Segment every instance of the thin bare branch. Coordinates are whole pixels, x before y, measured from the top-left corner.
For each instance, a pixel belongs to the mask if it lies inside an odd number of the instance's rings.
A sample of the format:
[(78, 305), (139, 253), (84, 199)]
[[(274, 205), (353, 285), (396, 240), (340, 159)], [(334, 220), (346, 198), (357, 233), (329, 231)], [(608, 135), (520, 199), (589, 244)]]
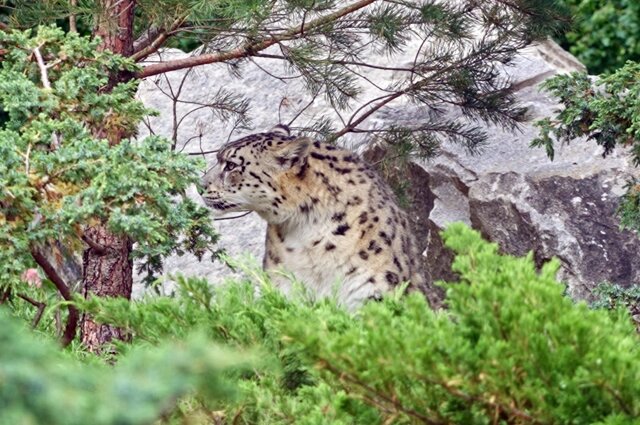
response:
[(86, 235), (86, 234), (82, 233), (81, 238), (86, 244), (90, 246), (93, 251), (98, 255), (101, 256), (106, 254), (107, 250), (104, 246), (96, 242)]
[(298, 111), (294, 117), (286, 124), (289, 128), (295, 121), (297, 119), (310, 107), (311, 107), (317, 98), (320, 93), (320, 91), (316, 91), (313, 95), (309, 102), (302, 108)]
[[(40, 266), (47, 276), (54, 284), (66, 302), (67, 301), (73, 301), (73, 294), (64, 280), (55, 268), (41, 252), (35, 247), (31, 247), (31, 254), (35, 261)], [(65, 329), (62, 337), (61, 342), (64, 347), (68, 346), (75, 337), (78, 324), (79, 316), (78, 311), (73, 304), (69, 303), (67, 306), (69, 315)]]
[[(202, 139), (203, 133), (201, 130), (198, 134), (190, 137), (184, 142), (183, 146), (180, 150), (181, 154), (185, 150), (188, 145), (194, 140), (198, 139), (200, 147), (201, 147), (202, 143)], [(196, 152), (196, 154), (200, 155), (200, 152)], [(186, 154), (192, 154), (188, 152), (187, 152)]]
[(24, 154), (20, 152), (18, 153), (24, 158), (25, 164), (25, 174), (28, 178), (29, 177), (30, 169), (30, 155), (32, 147), (32, 143), (29, 143), (26, 151)]
[(230, 220), (241, 218), (246, 216), (250, 214), (253, 211), (249, 211), (247, 212), (237, 216), (228, 217), (216, 218), (212, 219), (215, 221), (219, 221)]
[(259, 69), (266, 74), (275, 79), (285, 82), (288, 80), (292, 80), (301, 78), (302, 74), (295, 75), (291, 76), (279, 76), (269, 71), (262, 66), (254, 60), (250, 59), (253, 64)]
[[(37, 46), (33, 51), (41, 76), (41, 81), (44, 88), (50, 90), (52, 86), (48, 77), (48, 67), (44, 60), (40, 51), (41, 46)], [(53, 132), (51, 135), (51, 149), (56, 149), (60, 146), (60, 141), (57, 133)]]
[(0, 288), (0, 304), (2, 304), (4, 303), (11, 298), (11, 288), (9, 287), (5, 287), (7, 288)]
[(48, 77), (47, 67), (44, 61), (40, 51), (41, 46), (34, 48), (33, 52), (37, 62), (40, 71), (41, 77), (41, 81), (45, 89), (51, 89), (51, 85), (50, 81)]
[(213, 154), (219, 152), (220, 149), (216, 149), (214, 150), (204, 151), (202, 150), (198, 152), (189, 152), (185, 154), (192, 156), (201, 155)]
[(22, 294), (17, 294), (18, 297), (24, 300), (33, 305), (38, 309), (32, 323), (32, 328), (36, 328), (40, 321), (46, 307), (46, 303), (37, 301), (30, 297)]
[(153, 136), (156, 134), (151, 125), (150, 118), (149, 116), (145, 116), (147, 117), (143, 117), (142, 122), (145, 126), (149, 132), (149, 134)]

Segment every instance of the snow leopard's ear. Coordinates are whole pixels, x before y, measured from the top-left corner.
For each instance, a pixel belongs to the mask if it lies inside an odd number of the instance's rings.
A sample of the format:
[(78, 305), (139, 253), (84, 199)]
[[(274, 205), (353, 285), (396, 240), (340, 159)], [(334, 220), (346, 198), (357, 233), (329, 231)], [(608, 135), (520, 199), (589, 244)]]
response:
[(289, 141), (285, 141), (281, 144), (276, 144), (274, 155), (276, 161), (279, 167), (287, 169), (297, 166), (302, 166), (307, 164), (309, 151), (312, 144), (312, 140), (306, 137), (301, 137)]
[(288, 126), (284, 124), (278, 124), (269, 131), (269, 133), (273, 133), (287, 137), (291, 136), (291, 134), (290, 130)]

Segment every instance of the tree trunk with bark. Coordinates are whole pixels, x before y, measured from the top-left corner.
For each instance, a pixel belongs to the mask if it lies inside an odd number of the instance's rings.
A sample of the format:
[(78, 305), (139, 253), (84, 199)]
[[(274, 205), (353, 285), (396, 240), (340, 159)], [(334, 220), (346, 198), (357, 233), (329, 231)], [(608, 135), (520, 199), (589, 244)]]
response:
[[(86, 298), (93, 295), (103, 297), (131, 297), (133, 264), (131, 257), (132, 243), (128, 237), (112, 235), (104, 225), (89, 228), (85, 233), (85, 241), (89, 247), (83, 253), (83, 294)], [(100, 37), (102, 41), (100, 49), (109, 50), (127, 57), (133, 53), (133, 24), (136, 0), (101, 0), (100, 5), (100, 13), (96, 20), (94, 35)], [(101, 352), (103, 346), (115, 339), (126, 340), (128, 337), (123, 330), (107, 325), (96, 324), (89, 315), (84, 314), (80, 324), (82, 342), (91, 352)], [(128, 135), (121, 131), (109, 131), (97, 130), (96, 137), (108, 138), (110, 145), (115, 145)], [(119, 82), (127, 81), (133, 76), (129, 73), (121, 73), (110, 76), (108, 91)]]
[[(123, 297), (130, 299), (132, 287), (132, 273), (133, 263), (130, 257), (132, 244), (128, 238), (113, 235), (103, 226), (97, 226), (90, 229), (86, 232), (87, 238), (91, 240), (92, 247), (84, 251), (83, 260), (83, 283), (84, 287), (83, 294), (86, 299), (91, 296), (106, 297)], [(123, 330), (107, 325), (96, 324), (89, 315), (84, 314), (80, 324), (82, 342), (92, 352), (100, 352), (103, 346), (115, 339), (126, 340), (128, 337)]]

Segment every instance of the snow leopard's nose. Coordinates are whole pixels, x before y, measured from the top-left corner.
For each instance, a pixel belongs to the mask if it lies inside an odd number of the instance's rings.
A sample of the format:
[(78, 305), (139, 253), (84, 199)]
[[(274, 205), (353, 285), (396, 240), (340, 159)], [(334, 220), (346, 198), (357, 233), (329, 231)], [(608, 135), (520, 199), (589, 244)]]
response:
[(212, 185), (210, 180), (208, 179), (203, 178), (202, 180), (201, 178), (201, 184), (199, 190), (199, 192), (202, 197), (209, 197), (216, 196), (218, 195), (218, 191)]
[(214, 181), (216, 177), (216, 167), (214, 166), (207, 171), (203, 176), (200, 181), (200, 186), (199, 190), (201, 195), (203, 196), (208, 193), (215, 188)]
[(200, 183), (201, 184), (197, 185), (197, 190), (200, 196), (204, 196), (204, 195), (207, 190), (208, 185), (207, 183), (206, 174), (200, 179)]

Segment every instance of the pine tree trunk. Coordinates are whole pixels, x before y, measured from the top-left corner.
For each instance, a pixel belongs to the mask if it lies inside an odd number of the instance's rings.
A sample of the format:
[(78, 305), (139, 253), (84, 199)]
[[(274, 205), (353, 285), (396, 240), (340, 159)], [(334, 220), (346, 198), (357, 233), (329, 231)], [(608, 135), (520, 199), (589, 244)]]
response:
[[(125, 236), (112, 235), (104, 226), (96, 226), (85, 232), (86, 240), (91, 247), (85, 250), (83, 257), (83, 293), (85, 298), (93, 295), (103, 297), (122, 297), (131, 299), (133, 264), (131, 259), (132, 241)], [(133, 49), (133, 24), (136, 0), (100, 0), (100, 14), (96, 18), (95, 36), (99, 36), (102, 40), (101, 49), (113, 51), (124, 56), (131, 56)], [(115, 339), (125, 340), (129, 337), (120, 329), (106, 325), (100, 325), (94, 322), (89, 315), (84, 315), (80, 324), (82, 343), (93, 352), (101, 352), (103, 345)], [(96, 129), (95, 136), (108, 139), (111, 145), (116, 145), (127, 135), (116, 129)], [(126, 73), (111, 75), (109, 86), (105, 90), (110, 90), (116, 83), (130, 79), (133, 75)]]
[(133, 53), (133, 23), (136, 4), (136, 0), (100, 0), (100, 13), (96, 20), (96, 25), (94, 31), (94, 36), (100, 37), (102, 41), (101, 50), (109, 50), (127, 57)]
[[(85, 234), (95, 246), (84, 251), (83, 260), (83, 294), (85, 298), (92, 296), (107, 297), (123, 297), (130, 299), (132, 287), (132, 279), (133, 263), (130, 257), (132, 246), (131, 241), (126, 237), (116, 236), (108, 232), (104, 226), (96, 226), (86, 231)], [(90, 351), (98, 353), (102, 351), (102, 347), (114, 339), (126, 340), (128, 337), (123, 330), (107, 325), (101, 325), (94, 322), (89, 315), (84, 314), (80, 325), (82, 342)]]

